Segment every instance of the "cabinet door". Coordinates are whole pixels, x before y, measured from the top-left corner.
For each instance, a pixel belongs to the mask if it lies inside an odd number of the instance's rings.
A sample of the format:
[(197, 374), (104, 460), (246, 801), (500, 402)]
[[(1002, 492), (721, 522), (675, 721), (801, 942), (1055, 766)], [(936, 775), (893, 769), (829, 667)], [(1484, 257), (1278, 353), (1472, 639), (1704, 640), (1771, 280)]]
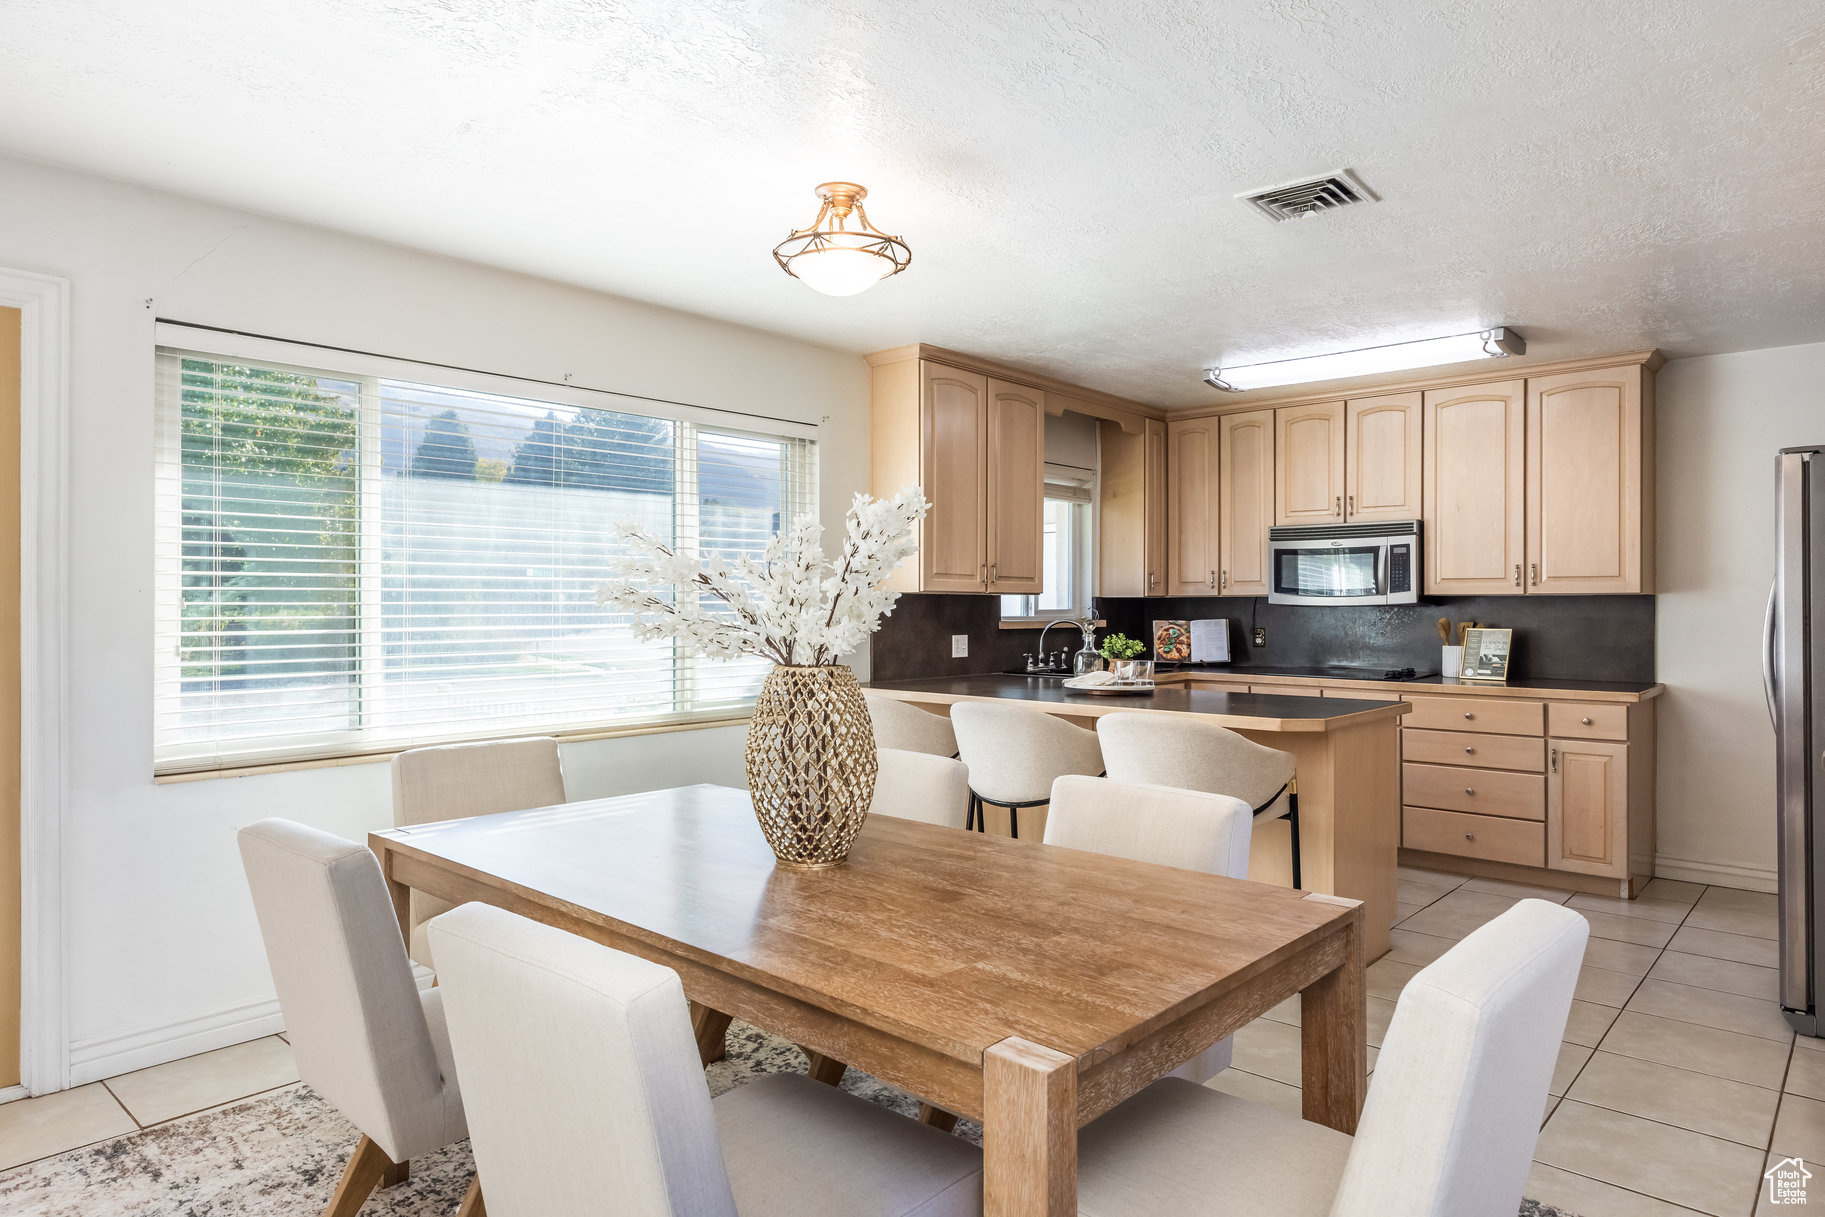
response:
[(1274, 411), (1264, 410), (1221, 416), (1219, 431), (1218, 493), (1219, 556), (1218, 593), (1257, 596), (1269, 594), (1268, 529), (1274, 518)]
[[(1154, 564), (1156, 555), (1163, 559), (1165, 514), (1163, 469), (1157, 480), (1153, 477), (1148, 428), (1157, 423), (1163, 435), (1164, 422), (1148, 419), (1148, 427), (1136, 432), (1126, 432), (1118, 422), (1105, 420), (1099, 424), (1099, 460), (1097, 528), (1098, 596), (1132, 597), (1163, 593), (1163, 571)], [(1153, 520), (1157, 501), (1158, 523)]]
[(1644, 531), (1642, 369), (1633, 366), (1562, 374), (1528, 380), (1528, 590), (1555, 593), (1630, 593), (1652, 591), (1643, 578)]
[(1168, 420), (1169, 475), (1168, 479), (1169, 595), (1214, 595), (1219, 564), (1218, 419)]
[(1145, 496), (1146, 500), (1145, 571), (1146, 595), (1165, 595), (1168, 576), (1168, 457), (1167, 426), (1164, 420), (1149, 418), (1145, 424)]
[(1519, 380), (1425, 392), (1423, 433), (1425, 590), (1430, 595), (1522, 595), (1522, 567), (1525, 560), (1525, 464), (1526, 458), (1525, 383)]
[(1344, 401), (1307, 405), (1276, 410), (1276, 521), (1280, 524), (1324, 524), (1344, 522), (1345, 468)]
[(920, 527), (921, 591), (980, 592), (986, 590), (987, 474), (987, 377), (931, 363), (921, 364), (921, 484), (931, 507)]
[(987, 499), (988, 503), (987, 559), (989, 564), (988, 591), (998, 594), (1037, 594), (1043, 590), (1044, 481), (1044, 395), (1040, 391), (992, 379), (988, 383)]
[(1423, 404), (1421, 392), (1413, 392), (1349, 401), (1346, 405), (1346, 432), (1345, 515), (1349, 521), (1418, 520), (1422, 511), (1422, 430)]
[(1548, 745), (1547, 806), (1547, 864), (1549, 868), (1608, 877), (1625, 878), (1629, 875), (1628, 840), (1628, 745), (1620, 743), (1550, 739)]

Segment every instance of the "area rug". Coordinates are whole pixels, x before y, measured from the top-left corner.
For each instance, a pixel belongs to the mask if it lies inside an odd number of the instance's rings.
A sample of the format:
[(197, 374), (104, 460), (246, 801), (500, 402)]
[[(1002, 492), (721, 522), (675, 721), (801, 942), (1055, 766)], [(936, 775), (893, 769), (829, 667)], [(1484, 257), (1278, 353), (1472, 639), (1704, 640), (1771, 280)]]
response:
[[(312, 1217), (322, 1210), (360, 1134), (310, 1088), (300, 1084), (0, 1173), (0, 1211), (11, 1217)], [(374, 1194), (363, 1209), (363, 1217), (450, 1217), (458, 1207), (474, 1169), (467, 1142), (414, 1160), (409, 1181)], [(705, 1070), (712, 1094), (720, 1094), (764, 1073), (805, 1070), (808, 1061), (796, 1046), (739, 1022), (730, 1027), (728, 1058)], [(852, 1068), (844, 1078), (843, 1089), (910, 1116), (918, 1114), (918, 1100)], [(1558, 1210), (1526, 1201), (1520, 1217), (1571, 1217)], [(980, 1145), (980, 1127), (962, 1120), (957, 1133)]]

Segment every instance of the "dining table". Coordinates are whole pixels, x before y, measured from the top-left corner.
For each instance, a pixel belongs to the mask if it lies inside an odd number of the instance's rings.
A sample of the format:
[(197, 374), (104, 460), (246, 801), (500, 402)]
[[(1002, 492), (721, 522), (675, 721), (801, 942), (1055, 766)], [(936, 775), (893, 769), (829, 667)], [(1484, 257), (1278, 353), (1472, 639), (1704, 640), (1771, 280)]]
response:
[(1078, 1129), (1296, 993), (1301, 995), (1302, 1107), (1305, 1118), (1353, 1133), (1367, 1088), (1364, 911), (1358, 901), (919, 822), (870, 815), (844, 863), (812, 870), (776, 862), (743, 789), (697, 785), (378, 831), (370, 835), (404, 932), (414, 889), (451, 901), (491, 904), (675, 969), (691, 1004), (706, 1059), (732, 1017), (803, 1046), (831, 1082), (850, 1066), (982, 1127), (986, 1217), (1068, 1217), (1075, 1214)]

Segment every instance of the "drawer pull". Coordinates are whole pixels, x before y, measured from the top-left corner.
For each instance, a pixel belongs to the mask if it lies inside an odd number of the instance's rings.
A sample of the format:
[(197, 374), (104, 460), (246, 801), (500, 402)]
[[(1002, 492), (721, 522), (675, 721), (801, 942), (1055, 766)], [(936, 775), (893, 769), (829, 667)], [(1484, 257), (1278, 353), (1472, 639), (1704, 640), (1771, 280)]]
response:
[(1475, 837), (1473, 833), (1466, 833), (1464, 838), (1468, 841), (1475, 842)]
[(1465, 749), (1465, 753), (1468, 755), (1475, 755), (1475, 748), (1468, 746)]
[(1468, 796), (1475, 796), (1475, 789), (1472, 787), (1465, 787), (1465, 794)]
[(1465, 712), (1463, 716), (1465, 720), (1474, 720), (1474, 714), (1470, 712)]
[(1557, 748), (1550, 749), (1550, 767), (1552, 773), (1558, 773), (1558, 763)]
[(1592, 719), (1587, 716), (1580, 718), (1580, 723), (1585, 726), (1589, 726), (1592, 725)]

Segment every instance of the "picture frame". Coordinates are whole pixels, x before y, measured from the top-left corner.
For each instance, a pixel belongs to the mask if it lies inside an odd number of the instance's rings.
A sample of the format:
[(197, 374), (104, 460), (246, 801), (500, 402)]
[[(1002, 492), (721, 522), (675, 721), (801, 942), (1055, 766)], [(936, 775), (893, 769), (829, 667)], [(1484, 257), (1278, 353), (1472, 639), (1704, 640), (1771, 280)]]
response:
[(1500, 628), (1470, 628), (1465, 633), (1462, 666), (1459, 677), (1462, 682), (1500, 684), (1507, 684), (1512, 644), (1512, 629)]

